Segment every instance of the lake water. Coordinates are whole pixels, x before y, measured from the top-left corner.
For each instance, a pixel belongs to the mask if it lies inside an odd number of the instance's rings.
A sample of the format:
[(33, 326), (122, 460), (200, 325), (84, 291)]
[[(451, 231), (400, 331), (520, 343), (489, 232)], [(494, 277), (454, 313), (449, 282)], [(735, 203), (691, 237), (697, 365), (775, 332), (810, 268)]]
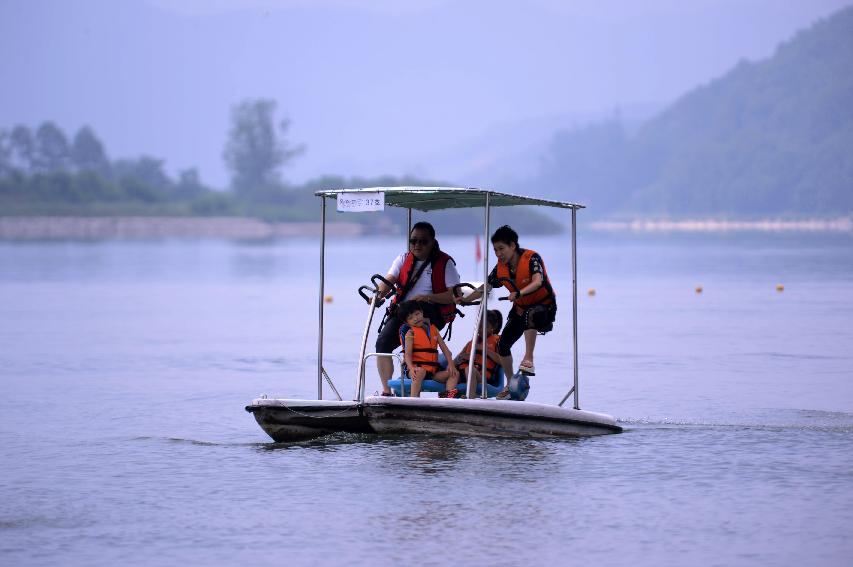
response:
[[(853, 556), (853, 239), (848, 236), (603, 236), (581, 232), (579, 253), (580, 407), (617, 416), (625, 433), (577, 440), (500, 440), (464, 438), (342, 436), (292, 445), (272, 444), (243, 407), (256, 396), (315, 398), (318, 242), (310, 239), (261, 244), (212, 241), (0, 244), (0, 562), (4, 565), (447, 565), (800, 565), (851, 565)], [(374, 272), (385, 272), (403, 237), (330, 241), (327, 257), (326, 367), (344, 396), (351, 397), (366, 309), (354, 290)], [(571, 385), (570, 255), (565, 239), (532, 237), (526, 244), (542, 252), (561, 301), (556, 331), (539, 339), (531, 401), (557, 403)], [(464, 278), (473, 280), (473, 238), (447, 239), (441, 245), (456, 257)], [(471, 316), (458, 322), (450, 348), (458, 350), (470, 337)], [(368, 391), (379, 388), (371, 370)]]

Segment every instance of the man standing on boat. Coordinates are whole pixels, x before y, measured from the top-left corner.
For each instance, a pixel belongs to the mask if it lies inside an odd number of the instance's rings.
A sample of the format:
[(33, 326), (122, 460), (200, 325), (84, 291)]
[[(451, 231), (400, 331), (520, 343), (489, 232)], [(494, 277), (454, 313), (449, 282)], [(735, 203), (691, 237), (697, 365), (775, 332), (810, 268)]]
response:
[[(448, 255), (440, 250), (433, 225), (426, 222), (418, 222), (412, 227), (409, 237), (409, 250), (399, 255), (389, 268), (386, 279), (393, 284), (397, 294), (393, 299), (376, 342), (376, 351), (380, 353), (390, 353), (400, 346), (399, 329), (403, 322), (397, 317), (396, 308), (402, 301), (415, 300), (422, 304), (424, 316), (440, 330), (454, 319), (456, 312), (456, 304), (453, 289), (461, 281), (454, 260)], [(393, 361), (387, 357), (377, 357), (377, 366), (382, 386), (382, 395), (388, 396), (392, 395), (388, 382), (393, 373)], [(383, 297), (390, 289), (380, 282), (380, 292)]]

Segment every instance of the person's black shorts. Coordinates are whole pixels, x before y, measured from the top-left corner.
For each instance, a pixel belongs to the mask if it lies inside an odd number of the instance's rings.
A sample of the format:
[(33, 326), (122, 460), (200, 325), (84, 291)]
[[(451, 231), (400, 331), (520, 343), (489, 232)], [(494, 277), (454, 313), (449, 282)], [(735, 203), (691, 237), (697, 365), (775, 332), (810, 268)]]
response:
[(510, 310), (505, 327), (502, 331), (498, 347), (498, 353), (502, 356), (510, 356), (511, 348), (523, 334), (526, 329), (534, 328), (542, 335), (552, 330), (556, 316), (557, 306), (555, 301), (550, 304), (538, 304), (527, 308), (519, 315), (514, 305)]
[[(399, 330), (403, 323), (397, 316), (389, 316), (386, 321), (382, 330), (379, 334), (376, 341), (376, 352), (383, 353), (390, 353), (401, 346), (399, 334)], [(440, 330), (445, 326), (444, 320), (438, 308), (435, 304), (427, 303), (421, 303), (425, 317)]]

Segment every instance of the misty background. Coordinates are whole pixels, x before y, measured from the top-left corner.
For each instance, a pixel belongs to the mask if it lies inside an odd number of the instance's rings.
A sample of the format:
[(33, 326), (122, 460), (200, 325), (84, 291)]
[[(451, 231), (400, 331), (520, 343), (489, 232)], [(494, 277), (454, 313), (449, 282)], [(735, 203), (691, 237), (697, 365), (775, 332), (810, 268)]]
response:
[[(289, 123), (275, 135), (290, 158), (272, 166), (275, 186), (308, 195), (314, 188), (376, 182), (400, 183), (439, 182), (519, 192), (586, 203), (593, 214), (741, 215), (841, 215), (853, 212), (853, 162), (847, 150), (853, 142), (853, 13), (847, 0), (658, 1), (649, 3), (532, 1), (522, 5), (488, 2), (414, 2), (177, 0), (57, 2), (0, 1), (0, 76), (3, 80), (0, 126), (7, 134), (24, 124), (35, 134), (47, 121), (68, 140), (69, 149), (83, 128), (103, 147), (103, 187), (95, 192), (91, 177), (61, 180), (25, 177), (56, 171), (38, 161), (6, 189), (5, 208), (12, 210), (32, 195), (66, 195), (72, 185), (83, 200), (136, 199), (144, 204), (120, 212), (256, 214), (297, 221), (305, 215), (268, 211), (290, 207), (267, 197), (257, 207), (221, 202), (209, 190), (238, 189), (240, 174), (225, 157), (240, 104), (266, 104), (269, 124)], [(152, 202), (203, 197), (202, 204), (152, 209)], [(19, 207), (19, 212), (68, 212), (42, 205)], [(8, 162), (15, 166), (15, 149), (7, 145)]]

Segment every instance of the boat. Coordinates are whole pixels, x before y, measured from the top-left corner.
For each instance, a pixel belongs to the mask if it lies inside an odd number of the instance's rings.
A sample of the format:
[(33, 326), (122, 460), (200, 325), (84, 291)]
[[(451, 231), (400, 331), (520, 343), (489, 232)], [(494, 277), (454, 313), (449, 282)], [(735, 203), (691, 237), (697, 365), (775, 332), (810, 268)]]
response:
[[(579, 204), (504, 193), (489, 189), (448, 187), (373, 187), (322, 190), (314, 193), (320, 199), (321, 219), (317, 376), (317, 400), (257, 398), (244, 408), (252, 414), (262, 429), (276, 442), (300, 441), (337, 433), (373, 434), (460, 435), (519, 438), (568, 438), (617, 433), (623, 430), (610, 415), (580, 409), (577, 334), (577, 212), (585, 207)], [(339, 211), (359, 212), (384, 210), (387, 206), (405, 208), (408, 212), (408, 235), (411, 231), (413, 210), (428, 212), (453, 208), (484, 208), (484, 242), (489, 242), (491, 207), (529, 205), (567, 209), (571, 212), (573, 381), (571, 387), (558, 404), (493, 399), (496, 389), (475, 387), (471, 375), (465, 379), (467, 399), (453, 399), (407, 396), (408, 379), (400, 378), (391, 383), (396, 396), (365, 396), (366, 364), (370, 358), (386, 356), (401, 364), (401, 354), (367, 353), (367, 341), (374, 315), (385, 299), (379, 292), (383, 276), (375, 273), (369, 285), (360, 286), (358, 292), (369, 306), (357, 363), (355, 400), (344, 400), (323, 366), (323, 338), (325, 275), (325, 247), (327, 202), (335, 199)], [(485, 314), (490, 296), (484, 293), (479, 301), (465, 301), (464, 290), (457, 290), (465, 305), (479, 306), (472, 342), (478, 340), (478, 331), (485, 335)], [(425, 383), (424, 391), (442, 391), (443, 385)], [(328, 387), (337, 399), (324, 399), (324, 385)], [(488, 261), (483, 261), (483, 282), (488, 280)], [(473, 369), (473, 348), (468, 370)], [(476, 287), (466, 282), (457, 287)], [(572, 407), (563, 406), (571, 397)]]

